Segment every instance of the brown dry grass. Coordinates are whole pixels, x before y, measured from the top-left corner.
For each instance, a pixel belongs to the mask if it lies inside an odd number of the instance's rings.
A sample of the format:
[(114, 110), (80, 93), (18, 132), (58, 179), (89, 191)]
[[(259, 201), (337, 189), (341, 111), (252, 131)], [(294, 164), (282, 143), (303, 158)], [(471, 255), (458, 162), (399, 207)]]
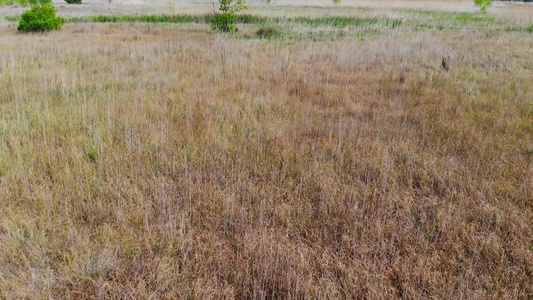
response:
[[(233, 298), (414, 299), (525, 299), (533, 297), (533, 126), (531, 34), (434, 31), (387, 33), (365, 41), (348, 40), (326, 43), (296, 42), (286, 43), (215, 36), (204, 27), (139, 24), (67, 24), (62, 32), (41, 35), (21, 35), (3, 25), (1, 29), (0, 68), (0, 296), (7, 299), (115, 299)], [(450, 56), (451, 69), (448, 73), (440, 68), (442, 56)]]

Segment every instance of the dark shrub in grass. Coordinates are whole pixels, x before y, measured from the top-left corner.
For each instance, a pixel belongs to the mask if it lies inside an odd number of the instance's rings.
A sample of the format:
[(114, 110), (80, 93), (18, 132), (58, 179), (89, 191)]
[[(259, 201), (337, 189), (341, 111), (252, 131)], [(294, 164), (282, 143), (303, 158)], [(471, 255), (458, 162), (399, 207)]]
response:
[(279, 28), (272, 26), (263, 26), (256, 32), (256, 36), (260, 38), (267, 39), (276, 37), (280, 35), (281, 35), (281, 31)]

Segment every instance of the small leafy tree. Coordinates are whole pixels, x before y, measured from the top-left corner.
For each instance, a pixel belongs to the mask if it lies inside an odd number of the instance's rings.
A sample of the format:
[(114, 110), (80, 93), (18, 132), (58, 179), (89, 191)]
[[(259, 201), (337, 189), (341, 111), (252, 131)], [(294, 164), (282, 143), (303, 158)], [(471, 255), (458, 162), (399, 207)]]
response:
[(481, 7), (481, 11), (484, 13), (486, 13), (488, 7), (492, 6), (493, 3), (492, 0), (474, 0), (476, 5)]
[(26, 32), (39, 32), (46, 31), (57, 30), (61, 29), (64, 20), (60, 17), (56, 17), (57, 10), (54, 6), (50, 4), (45, 5), (38, 6), (34, 6), (29, 10), (25, 11), (21, 16), (20, 22), (17, 28), (19, 31)]
[(234, 32), (238, 30), (235, 24), (236, 17), (236, 13), (246, 9), (245, 0), (219, 0), (220, 5), (219, 8), (220, 13), (215, 10), (215, 16), (211, 20), (211, 25), (212, 29), (217, 31), (224, 32)]

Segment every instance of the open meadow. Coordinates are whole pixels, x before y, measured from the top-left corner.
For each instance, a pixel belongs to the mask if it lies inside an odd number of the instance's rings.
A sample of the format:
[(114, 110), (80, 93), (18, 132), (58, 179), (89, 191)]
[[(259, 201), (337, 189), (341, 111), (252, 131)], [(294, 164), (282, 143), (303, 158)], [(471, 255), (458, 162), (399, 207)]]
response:
[(0, 299), (533, 299), (533, 4), (497, 2), (483, 15), (472, 1), (343, 1), (339, 6), (327, 1), (250, 1), (248, 10), (239, 13), (238, 32), (231, 34), (214, 33), (208, 24), (212, 8), (208, 2), (87, 0), (87, 4), (69, 5), (62, 1), (53, 1), (65, 22), (62, 31), (26, 35), (17, 31), (18, 17), (27, 7), (0, 6)]

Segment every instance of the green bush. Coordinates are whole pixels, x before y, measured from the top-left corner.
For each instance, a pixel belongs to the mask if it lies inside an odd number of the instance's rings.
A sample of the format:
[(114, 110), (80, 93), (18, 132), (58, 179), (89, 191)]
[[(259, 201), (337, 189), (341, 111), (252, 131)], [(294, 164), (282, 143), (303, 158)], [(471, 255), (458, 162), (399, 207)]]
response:
[(56, 17), (56, 13), (57, 11), (53, 5), (49, 4), (44, 5), (31, 7), (31, 9), (26, 11), (21, 15), (21, 19), (17, 29), (24, 32), (39, 32), (46, 31), (57, 30), (61, 29), (64, 20), (60, 17)]
[(67, 3), (72, 4), (81, 4), (82, 2), (82, 0), (65, 0)]

